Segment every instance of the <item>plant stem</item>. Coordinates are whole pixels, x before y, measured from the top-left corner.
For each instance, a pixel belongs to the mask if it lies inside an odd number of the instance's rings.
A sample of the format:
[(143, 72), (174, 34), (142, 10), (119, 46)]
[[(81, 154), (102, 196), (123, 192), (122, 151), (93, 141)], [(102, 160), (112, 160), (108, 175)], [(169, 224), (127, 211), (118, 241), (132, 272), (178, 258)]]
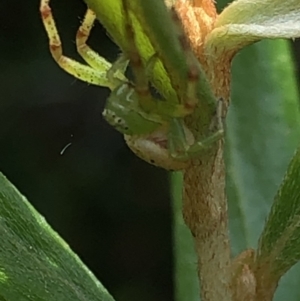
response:
[(198, 273), (200, 284), (202, 301), (231, 301), (232, 299), (230, 288), (230, 253), (228, 229), (227, 204), (225, 193), (225, 172), (223, 154), (223, 140), (217, 146), (209, 150), (199, 159), (192, 161), (191, 166), (185, 171), (184, 178), (184, 198), (183, 213), (185, 221), (193, 234), (196, 251), (198, 259)]

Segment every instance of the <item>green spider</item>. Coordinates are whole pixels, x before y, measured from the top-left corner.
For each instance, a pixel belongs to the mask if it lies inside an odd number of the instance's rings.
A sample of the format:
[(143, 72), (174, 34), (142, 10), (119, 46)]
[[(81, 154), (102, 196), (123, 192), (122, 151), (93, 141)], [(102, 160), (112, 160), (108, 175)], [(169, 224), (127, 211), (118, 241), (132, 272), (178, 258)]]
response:
[[(41, 0), (40, 9), (43, 23), (48, 35), (51, 54), (60, 67), (75, 77), (88, 83), (109, 88), (111, 93), (106, 102), (103, 115), (107, 122), (124, 135), (127, 144), (137, 156), (154, 165), (162, 167), (168, 170), (180, 170), (185, 169), (191, 157), (196, 155), (222, 137), (223, 133), (222, 127), (206, 139), (196, 142), (194, 136), (184, 123), (183, 118), (192, 113), (198, 101), (195, 86), (198, 79), (198, 73), (187, 79), (186, 99), (184, 104), (179, 104), (166, 100), (155, 99), (151, 94), (149, 87), (148, 73), (153, 69), (158, 60), (155, 53), (144, 67), (140, 55), (135, 43), (135, 36), (129, 13), (127, 0), (122, 0), (125, 24), (124, 30), (130, 49), (112, 65), (90, 48), (86, 43), (96, 17), (93, 11), (88, 9), (76, 36), (76, 45), (79, 53), (88, 65), (82, 64), (63, 55), (61, 42), (49, 4), (50, 0)], [(135, 83), (131, 83), (124, 74), (129, 62), (133, 72)]]

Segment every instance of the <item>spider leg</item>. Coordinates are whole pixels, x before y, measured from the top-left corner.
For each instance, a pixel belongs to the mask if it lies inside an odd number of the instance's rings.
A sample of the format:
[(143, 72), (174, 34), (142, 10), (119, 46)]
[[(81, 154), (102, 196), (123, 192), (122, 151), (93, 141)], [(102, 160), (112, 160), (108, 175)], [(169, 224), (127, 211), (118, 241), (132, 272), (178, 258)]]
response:
[(157, 53), (153, 54), (144, 66), (143, 62), (136, 44), (133, 22), (133, 15), (131, 15), (130, 0), (122, 0), (125, 24), (124, 25), (124, 32), (128, 43), (127, 44), (126, 55), (128, 58), (133, 72), (135, 84), (135, 90), (138, 95), (140, 107), (146, 112), (153, 113), (165, 116), (168, 118), (172, 118), (185, 117), (193, 112), (198, 101), (196, 89), (198, 80), (198, 70), (194, 63), (193, 59), (195, 59), (194, 55), (185, 37), (180, 21), (177, 16), (176, 29), (178, 32), (179, 39), (187, 55), (188, 74), (187, 75), (188, 79), (184, 101), (179, 104), (166, 100), (167, 101), (160, 101), (153, 98), (149, 88), (149, 75), (152, 71), (159, 58)]
[(87, 41), (96, 18), (95, 14), (92, 10), (88, 9), (87, 10), (81, 25), (78, 29), (76, 36), (76, 44), (77, 50), (78, 52), (81, 56), (93, 69), (101, 70), (102, 68), (101, 60), (105, 60), (101, 57), (87, 45)]
[(185, 125), (183, 119), (175, 118), (173, 118), (170, 122), (170, 128), (168, 134), (168, 147), (170, 151), (170, 155), (175, 158), (176, 158), (177, 155), (184, 154), (186, 153), (190, 145), (194, 143), (194, 137), (192, 133), (190, 131)]
[(211, 124), (210, 132), (207, 136), (196, 139), (190, 130), (186, 126), (182, 118), (173, 118), (170, 122), (170, 127), (168, 135), (168, 145), (170, 152), (170, 154), (174, 159), (185, 160), (198, 156), (204, 150), (212, 146), (216, 142), (224, 137), (224, 120), (223, 99), (218, 100), (215, 117)]
[(125, 77), (124, 75), (126, 70), (128, 66), (129, 61), (125, 55), (123, 54), (121, 54), (117, 60), (111, 65), (111, 67), (107, 72), (107, 77), (110, 82), (114, 82), (115, 81), (119, 85), (123, 83), (127, 83), (128, 81)]
[(181, 102), (188, 108), (194, 110), (198, 102), (197, 88), (197, 84), (199, 80), (199, 72), (198, 65), (199, 63), (192, 50), (185, 34), (181, 21), (178, 16), (176, 11), (175, 11), (174, 7), (171, 7), (170, 12), (173, 21), (174, 27), (177, 33), (178, 38), (180, 45), (186, 59), (187, 70), (186, 79), (187, 77), (186, 85), (186, 89), (185, 93), (184, 98)]
[[(187, 160), (198, 155), (219, 140), (224, 136), (223, 121), (223, 100), (218, 100), (215, 104), (216, 113), (215, 114), (215, 118), (212, 122), (212, 127), (209, 134), (205, 137), (196, 140), (192, 140), (187, 130), (183, 119), (173, 119), (170, 124), (169, 141), (169, 145), (171, 156), (176, 159)], [(174, 8), (172, 7), (170, 11), (182, 50), (185, 54), (187, 69), (186, 91), (183, 103), (185, 106), (194, 110), (199, 100), (199, 95), (197, 93), (200, 71), (198, 67), (199, 63), (190, 46), (185, 34), (180, 20)]]
[(144, 66), (136, 44), (134, 28), (132, 22), (132, 17), (130, 14), (130, 7), (129, 0), (122, 0), (122, 3), (124, 15), (124, 32), (127, 40), (127, 44), (126, 55), (128, 59), (131, 66), (134, 77), (135, 86), (135, 90), (138, 95), (140, 107), (146, 112), (154, 112), (156, 109), (156, 100), (152, 96), (149, 87), (149, 83), (146, 71)]
[(223, 136), (224, 138), (224, 133), (223, 129), (220, 129), (203, 139), (201, 139), (197, 141), (190, 147), (185, 155), (187, 158), (193, 157), (198, 155), (204, 150), (212, 146), (215, 142), (219, 141)]
[[(181, 118), (186, 116), (192, 113), (193, 109), (190, 108), (185, 105), (167, 101), (159, 101), (159, 100), (155, 102), (156, 104), (156, 108), (155, 113), (163, 115), (168, 117), (169, 118)], [(145, 68), (146, 75), (150, 74), (152, 71), (159, 58), (157, 53), (155, 53), (155, 54), (151, 56), (146, 65)]]
[(87, 10), (82, 23), (77, 32), (76, 37), (76, 43), (77, 51), (86, 62), (94, 69), (101, 71), (107, 70), (107, 76), (110, 83), (114, 83), (113, 86), (115, 87), (127, 80), (124, 75), (125, 72), (128, 65), (128, 60), (123, 54), (117, 59), (118, 60), (111, 65), (108, 70), (107, 69), (107, 61), (91, 48), (87, 43), (87, 41), (96, 18), (95, 13), (91, 9), (87, 9)]
[[(111, 68), (111, 64), (104, 59), (97, 55), (97, 60), (94, 51), (90, 51), (88, 46), (84, 47), (85, 42), (88, 37), (81, 33), (86, 29), (87, 25), (92, 26), (91, 21), (93, 24), (93, 13), (89, 10), (87, 11), (87, 15), (80, 29), (80, 34), (77, 34), (77, 47), (80, 53), (90, 66), (84, 65), (64, 55), (60, 38), (49, 4), (50, 0), (41, 0), (40, 5), (40, 11), (43, 23), (49, 38), (49, 46), (51, 54), (54, 59), (61, 68), (78, 79), (91, 84), (108, 87), (113, 90), (114, 84), (109, 81), (107, 77), (107, 71)], [(83, 26), (84, 30), (81, 30)]]
[(168, 136), (168, 144), (171, 156), (175, 159), (182, 160), (187, 160), (191, 158), (196, 157), (203, 152), (203, 150), (207, 149), (212, 146), (215, 142), (219, 141), (224, 135), (223, 129), (220, 129), (214, 132), (202, 139), (195, 140), (194, 136), (190, 131), (185, 125), (182, 119), (176, 119), (174, 118), (170, 124), (170, 130)]
[(224, 111), (224, 107), (226, 110), (226, 107), (224, 105), (224, 100), (225, 99), (222, 98), (218, 99), (216, 115), (217, 121), (217, 127), (219, 130), (223, 130), (225, 121), (226, 113)]

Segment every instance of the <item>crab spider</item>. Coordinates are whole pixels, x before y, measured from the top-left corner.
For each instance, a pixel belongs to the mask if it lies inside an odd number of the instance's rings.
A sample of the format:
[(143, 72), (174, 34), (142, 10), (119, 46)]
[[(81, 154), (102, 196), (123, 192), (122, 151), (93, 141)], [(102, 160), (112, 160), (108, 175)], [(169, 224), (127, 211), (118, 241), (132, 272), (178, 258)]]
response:
[[(139, 157), (152, 164), (171, 170), (180, 170), (186, 167), (190, 158), (209, 146), (222, 137), (223, 133), (222, 127), (204, 140), (196, 141), (193, 134), (185, 125), (183, 118), (192, 113), (197, 103), (196, 84), (198, 77), (197, 72), (187, 78), (186, 102), (182, 104), (177, 104), (172, 101), (155, 99), (151, 94), (149, 87), (148, 73), (158, 61), (155, 52), (144, 67), (135, 42), (135, 36), (129, 13), (128, 0), (122, 0), (125, 20), (124, 28), (129, 50), (112, 65), (90, 48), (86, 43), (96, 17), (93, 11), (88, 9), (76, 36), (76, 44), (78, 52), (88, 65), (82, 64), (63, 55), (61, 42), (49, 4), (50, 0), (41, 0), (40, 9), (43, 23), (48, 35), (51, 54), (60, 67), (73, 76), (88, 83), (109, 88), (111, 93), (106, 102), (103, 115), (107, 122), (123, 134), (128, 145)], [(134, 76), (134, 84), (127, 80), (124, 74), (129, 62)]]

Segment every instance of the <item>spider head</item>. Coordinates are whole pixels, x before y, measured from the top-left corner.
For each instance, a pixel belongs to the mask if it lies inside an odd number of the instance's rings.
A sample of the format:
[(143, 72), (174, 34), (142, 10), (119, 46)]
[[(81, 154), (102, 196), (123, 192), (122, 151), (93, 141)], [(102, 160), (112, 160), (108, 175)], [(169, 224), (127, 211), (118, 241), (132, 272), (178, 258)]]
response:
[(158, 123), (147, 118), (145, 119), (146, 113), (140, 108), (136, 93), (133, 87), (128, 83), (123, 83), (113, 90), (107, 100), (103, 113), (105, 120), (117, 130), (122, 133), (128, 135), (141, 135), (152, 132), (160, 125)]

